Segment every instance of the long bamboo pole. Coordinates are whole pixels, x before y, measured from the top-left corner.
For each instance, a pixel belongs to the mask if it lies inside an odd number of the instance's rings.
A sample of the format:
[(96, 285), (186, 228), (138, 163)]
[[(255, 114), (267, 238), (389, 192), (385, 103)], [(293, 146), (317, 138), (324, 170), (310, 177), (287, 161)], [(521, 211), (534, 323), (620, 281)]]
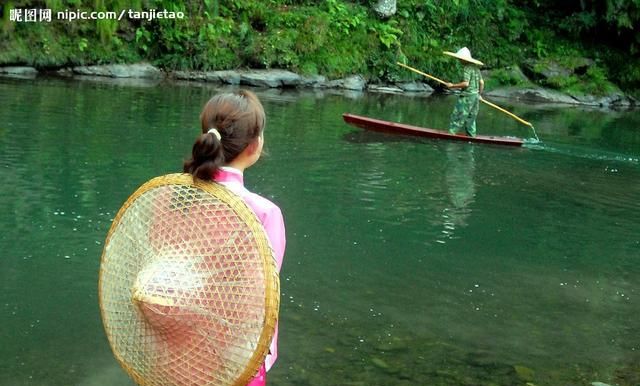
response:
[(410, 70), (417, 73), (422, 75), (426, 77), (436, 81), (445, 85), (449, 84), (448, 83), (440, 79), (428, 74), (409, 66), (399, 62), (397, 62), (397, 64)]
[(493, 103), (486, 100), (480, 96), (480, 101), (508, 115), (518, 121), (533, 128), (533, 125), (529, 122), (504, 109), (501, 107), (494, 104)]
[[(481, 97), (480, 96), (480, 101), (508, 115), (518, 121), (534, 129), (534, 134), (537, 138), (533, 125), (529, 122), (521, 118), (499, 106), (496, 105), (488, 101)], [(412, 71), (422, 75), (428, 78), (436, 81), (446, 86), (448, 83), (436, 77), (399, 62), (397, 64)]]

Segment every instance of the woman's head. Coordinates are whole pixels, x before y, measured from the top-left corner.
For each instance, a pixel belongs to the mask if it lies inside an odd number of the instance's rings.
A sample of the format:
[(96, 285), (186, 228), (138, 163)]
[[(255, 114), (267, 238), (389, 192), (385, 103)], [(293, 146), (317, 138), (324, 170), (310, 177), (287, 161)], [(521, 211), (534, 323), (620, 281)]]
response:
[(262, 105), (254, 93), (244, 90), (231, 93), (223, 93), (214, 96), (206, 103), (200, 116), (202, 133), (196, 140), (193, 146), (191, 158), (184, 162), (183, 170), (201, 179), (210, 180), (218, 168), (233, 161), (250, 145), (255, 143), (261, 145), (262, 132), (265, 126), (265, 113)]

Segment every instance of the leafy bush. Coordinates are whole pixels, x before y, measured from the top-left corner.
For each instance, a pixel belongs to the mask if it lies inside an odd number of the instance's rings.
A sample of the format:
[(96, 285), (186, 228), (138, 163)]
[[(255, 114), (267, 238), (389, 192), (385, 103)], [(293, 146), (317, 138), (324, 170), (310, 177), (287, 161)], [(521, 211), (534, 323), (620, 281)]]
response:
[[(492, 71), (490, 76), (490, 80), (494, 85), (511, 86), (521, 86), (527, 84), (527, 80), (518, 74), (516, 74), (514, 69), (510, 67), (497, 69)], [(484, 81), (488, 82), (487, 80)], [(486, 86), (489, 87), (489, 85)]]
[[(640, 20), (640, 0), (587, 0), (579, 2), (542, 2), (538, 0), (398, 0), (396, 15), (382, 21), (372, 9), (377, 0), (227, 0), (9, 0), (0, 5), (0, 64), (28, 64), (43, 67), (146, 60), (170, 69), (225, 69), (241, 67), (284, 68), (308, 74), (320, 73), (331, 78), (359, 73), (372, 80), (393, 81), (417, 79), (417, 75), (399, 67), (394, 63), (402, 61), (444, 79), (454, 79), (460, 75), (457, 64), (441, 53), (445, 50), (454, 51), (465, 46), (489, 68), (500, 68), (532, 58), (590, 57), (598, 63), (600, 69), (568, 79), (551, 79), (548, 84), (561, 88), (578, 86), (585, 82), (594, 83), (595, 89), (607, 89), (608, 78), (617, 80), (628, 89), (640, 89), (640, 67), (639, 63), (640, 35), (633, 31)], [(16, 23), (9, 20), (9, 8), (41, 8), (46, 7), (53, 10), (68, 9), (92, 10), (161, 9), (184, 12), (186, 19), (76, 21), (72, 23), (54, 20), (50, 23)], [(493, 74), (503, 84), (518, 84), (516, 80), (498, 71)]]

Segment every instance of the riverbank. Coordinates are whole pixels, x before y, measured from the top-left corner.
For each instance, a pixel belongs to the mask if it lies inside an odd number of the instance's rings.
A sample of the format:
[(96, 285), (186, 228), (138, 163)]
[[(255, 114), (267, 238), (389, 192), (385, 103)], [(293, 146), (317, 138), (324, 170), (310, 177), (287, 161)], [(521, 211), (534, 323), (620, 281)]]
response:
[[(594, 4), (483, 2), (446, 2), (410, 0), (392, 3), (398, 6), (381, 11), (378, 1), (329, 0), (319, 3), (306, 0), (276, 0), (265, 2), (242, 0), (228, 2), (191, 0), (184, 2), (169, 0), (155, 4), (155, 11), (169, 11), (181, 16), (174, 18), (139, 18), (134, 11), (145, 11), (147, 4), (114, 0), (97, 3), (87, 0), (46, 2), (48, 19), (35, 22), (25, 14), (42, 8), (42, 2), (26, 0), (0, 7), (0, 66), (30, 66), (47, 73), (82, 66), (130, 64), (144, 62), (167, 71), (162, 78), (186, 78), (190, 80), (222, 76), (221, 82), (234, 82), (238, 74), (217, 71), (242, 69), (285, 70), (299, 74), (309, 85), (283, 87), (321, 87), (377, 89), (383, 92), (395, 92), (406, 83), (423, 84), (424, 79), (395, 64), (400, 61), (444, 79), (457, 80), (461, 73), (458, 64), (442, 52), (467, 47), (489, 70), (486, 90), (491, 91), (506, 88), (510, 98), (523, 97), (510, 92), (511, 87), (555, 90), (570, 96), (568, 100), (551, 102), (617, 107), (637, 104), (633, 99), (640, 100), (640, 70), (637, 41), (632, 27), (639, 21), (634, 6), (609, 2), (604, 7)], [(70, 17), (96, 12), (106, 17), (110, 11), (119, 18), (96, 20)], [(549, 100), (541, 91), (534, 91), (535, 99)], [(247, 84), (259, 81), (244, 79)]]
[[(39, 70), (33, 67), (23, 66), (14, 66), (0, 67), (0, 76), (4, 76), (31, 79), (41, 76), (57, 76), (81, 80), (86, 79), (105, 78), (156, 81), (171, 80), (201, 82), (269, 88), (291, 88), (336, 89), (358, 92), (371, 92), (416, 95), (429, 95), (435, 92), (443, 92), (437, 85), (419, 81), (384, 83), (369, 82), (361, 75), (354, 75), (338, 79), (329, 79), (323, 75), (305, 76), (291, 71), (279, 69), (260, 69), (209, 71), (167, 71), (147, 63), (125, 64), (68, 67), (52, 70)], [(640, 107), (640, 103), (634, 98), (616, 89), (604, 95), (592, 95), (581, 93), (563, 92), (538, 86), (518, 69), (516, 85), (506, 86), (493, 82), (494, 87), (488, 87), (486, 95), (494, 97), (541, 103), (590, 106), (619, 109)], [(487, 71), (484, 78), (491, 79), (494, 71)]]

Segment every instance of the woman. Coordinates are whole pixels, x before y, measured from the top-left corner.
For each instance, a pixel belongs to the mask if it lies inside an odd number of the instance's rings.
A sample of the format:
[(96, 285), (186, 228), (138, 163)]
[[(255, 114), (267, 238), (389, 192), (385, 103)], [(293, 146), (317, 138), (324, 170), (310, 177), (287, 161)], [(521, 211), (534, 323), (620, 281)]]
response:
[[(243, 179), (243, 171), (255, 164), (261, 156), (264, 143), (265, 112), (262, 105), (254, 93), (244, 90), (235, 92), (219, 94), (213, 97), (206, 103), (200, 116), (202, 133), (196, 140), (193, 146), (191, 158), (184, 162), (183, 170), (202, 180), (212, 180), (222, 184), (242, 198), (255, 213), (263, 225), (275, 254), (277, 270), (280, 271), (285, 249), (285, 231), (283, 217), (279, 207), (267, 199), (246, 189)], [(268, 354), (256, 377), (250, 382), (249, 386), (266, 385), (266, 373), (277, 359), (277, 345), (278, 329), (277, 324)]]

